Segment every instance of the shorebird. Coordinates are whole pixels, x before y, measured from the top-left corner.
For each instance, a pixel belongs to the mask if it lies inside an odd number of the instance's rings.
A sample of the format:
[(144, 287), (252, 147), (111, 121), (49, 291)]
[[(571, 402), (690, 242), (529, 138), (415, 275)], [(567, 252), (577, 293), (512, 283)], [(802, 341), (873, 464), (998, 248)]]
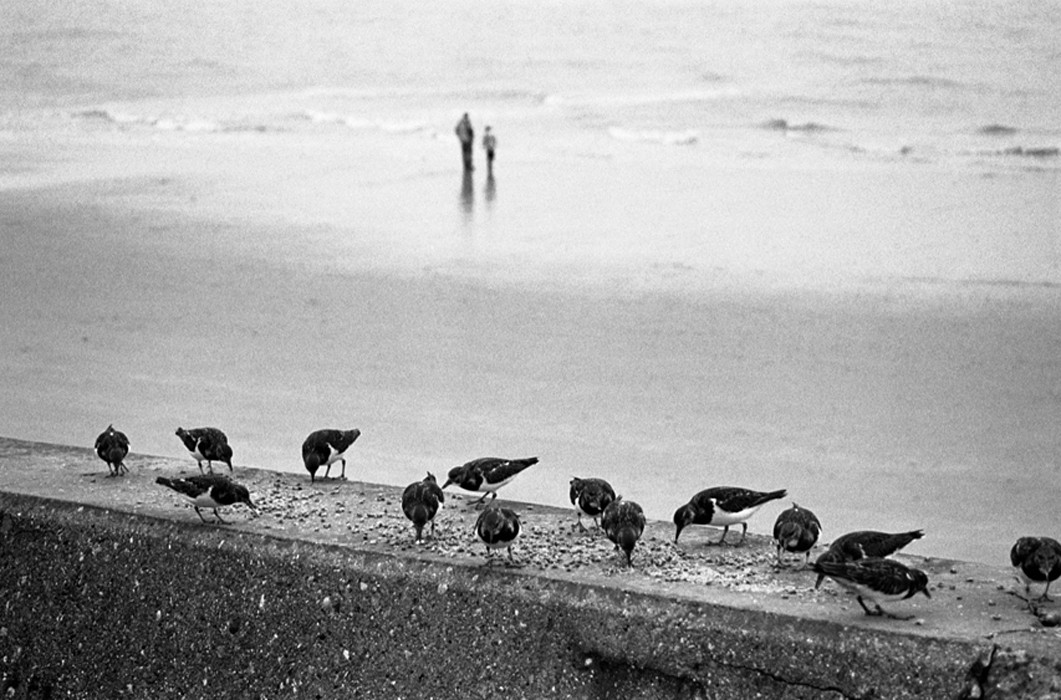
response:
[(340, 479), (345, 479), (346, 460), (345, 455), (348, 448), (357, 440), (361, 433), (358, 429), (345, 430), (329, 429), (324, 429), (311, 432), (302, 445), (302, 456), (306, 470), (311, 474), (311, 482), (315, 481), (315, 475), (321, 465), (327, 467), (323, 478), (327, 478), (332, 464), (337, 461), (341, 461), (342, 469)]
[(181, 494), (190, 500), (195, 511), (203, 522), (207, 522), (200, 511), (201, 508), (211, 508), (218, 522), (227, 523), (221, 518), (218, 508), (244, 503), (254, 510), (258, 510), (251, 499), (247, 488), (234, 482), (224, 475), (207, 474), (173, 479), (158, 476), (156, 482)]
[(449, 470), (447, 479), (442, 488), (454, 484), (468, 491), (483, 492), (482, 497), (474, 504), (483, 503), (487, 494), (491, 494), (491, 503), (496, 499), (498, 490), (510, 482), (522, 471), (538, 462), (538, 457), (519, 459), (507, 459), (492, 457), (486, 457), (473, 460)]
[(94, 447), (99, 458), (107, 463), (110, 471), (110, 476), (117, 476), (129, 472), (123, 460), (129, 453), (129, 440), (123, 432), (115, 430), (112, 424), (96, 438)]
[[(924, 571), (908, 567), (894, 560), (876, 557), (870, 557), (852, 561), (817, 561), (813, 567), (816, 572), (831, 578), (854, 595), (867, 615), (884, 615), (897, 619), (910, 619), (914, 616), (901, 617), (883, 610), (879, 601), (895, 601), (908, 599), (918, 593), (922, 593), (927, 597), (931, 598), (928, 588), (928, 578)], [(866, 604), (867, 600), (875, 605), (875, 609), (871, 610)]]
[(201, 474), (203, 473), (202, 462), (207, 461), (209, 470), (213, 474), (212, 461), (218, 461), (226, 463), (231, 473), (233, 469), (232, 462), (233, 451), (228, 444), (228, 439), (224, 432), (216, 428), (209, 427), (195, 428), (188, 431), (178, 426), (176, 433), (192, 456), (197, 462)]
[(444, 501), (444, 493), (437, 483), (435, 476), (428, 471), (426, 478), (420, 481), (409, 484), (404, 490), (402, 498), (402, 509), (407, 518), (413, 523), (415, 530), (415, 542), (422, 542), (422, 528), (430, 521), (432, 539), (435, 532), (434, 518), (440, 506)]
[(592, 518), (595, 524), (599, 525), (598, 518), (616, 498), (615, 492), (608, 482), (599, 478), (581, 478), (575, 477), (571, 479), (569, 494), (571, 503), (575, 505), (578, 518), (578, 527), (582, 530), (586, 529), (581, 522), (581, 517), (585, 515)]
[(814, 513), (793, 503), (792, 507), (780, 513), (774, 525), (773, 536), (776, 542), (778, 566), (782, 564), (782, 550), (792, 553), (803, 553), (805, 557), (805, 564), (809, 564), (810, 551), (819, 538), (821, 530), (820, 522)]
[[(826, 552), (819, 556), (817, 562), (832, 562), (853, 561), (868, 557), (888, 557), (908, 545), (914, 540), (924, 537), (924, 531), (920, 529), (906, 532), (892, 533), (868, 530), (846, 533), (832, 542)], [(814, 588), (819, 588), (825, 576), (820, 573)]]
[(718, 544), (723, 544), (730, 526), (738, 523), (742, 525), (742, 537), (738, 545), (743, 543), (746, 536), (747, 520), (753, 515), (767, 502), (785, 497), (788, 493), (784, 489), (771, 492), (761, 492), (735, 487), (714, 487), (699, 492), (690, 501), (675, 512), (674, 521), (676, 527), (675, 544), (683, 529), (690, 524), (721, 526), (725, 528)]
[(512, 545), (521, 534), (522, 528), (520, 520), (516, 512), (510, 509), (491, 504), (479, 515), (475, 527), (476, 534), (487, 547), (487, 565), (492, 563), (491, 554), (494, 549), (507, 548), (509, 561), (515, 565), (512, 552)]
[(601, 526), (607, 536), (616, 546), (616, 550), (621, 548), (626, 556), (627, 566), (632, 566), (632, 551), (644, 531), (646, 520), (641, 506), (635, 502), (623, 500), (620, 495), (605, 508), (601, 521)]
[(1049, 537), (1020, 537), (1010, 551), (1010, 559), (1025, 587), (1025, 595), (1030, 599), (1032, 583), (1046, 583), (1045, 589), (1038, 601), (1051, 601), (1048, 592), (1051, 583), (1061, 577), (1061, 543)]

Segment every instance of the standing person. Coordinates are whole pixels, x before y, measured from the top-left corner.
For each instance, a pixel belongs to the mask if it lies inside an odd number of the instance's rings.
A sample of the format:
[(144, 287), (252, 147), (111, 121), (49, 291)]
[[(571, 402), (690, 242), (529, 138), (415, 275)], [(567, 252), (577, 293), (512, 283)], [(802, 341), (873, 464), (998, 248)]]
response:
[(496, 143), (497, 143), (495, 135), (492, 132), (490, 126), (486, 126), (482, 144), (486, 154), (488, 169), (488, 173), (492, 173), (492, 167), (495, 155)]
[(474, 170), (472, 159), (474, 140), (474, 132), (468, 114), (466, 112), (457, 124), (455, 128), (455, 132), (461, 144), (463, 163), (464, 171), (470, 171)]

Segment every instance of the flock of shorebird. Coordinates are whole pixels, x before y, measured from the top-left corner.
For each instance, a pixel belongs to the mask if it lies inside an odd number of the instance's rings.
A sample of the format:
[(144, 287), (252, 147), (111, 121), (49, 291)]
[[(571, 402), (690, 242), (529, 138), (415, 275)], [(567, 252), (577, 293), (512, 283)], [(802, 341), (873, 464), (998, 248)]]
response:
[[(885, 611), (879, 603), (908, 599), (921, 592), (930, 598), (927, 574), (888, 557), (924, 535), (922, 530), (894, 533), (866, 530), (848, 533), (834, 540), (810, 567), (817, 575), (816, 589), (827, 576), (852, 593), (866, 614), (907, 619)], [(444, 499), (444, 489), (451, 484), (483, 495), (473, 505), (485, 505), (475, 524), (475, 533), (486, 546), (488, 564), (493, 550), (507, 549), (509, 563), (515, 564), (511, 547), (523, 531), (519, 515), (512, 509), (494, 504), (498, 491), (524, 470), (538, 462), (538, 458), (510, 459), (482, 457), (451, 469), (441, 487), (431, 472), (422, 480), (408, 485), (402, 493), (402, 511), (413, 524), (416, 542), (421, 542), (428, 523), (434, 536), (435, 517)], [(224, 463), (232, 472), (232, 450), (224, 433), (217, 428), (176, 429), (176, 434), (199, 466), (200, 474), (181, 478), (157, 477), (156, 482), (185, 496), (204, 523), (202, 508), (211, 509), (217, 521), (224, 524), (218, 509), (240, 503), (256, 510), (247, 488), (212, 470), (214, 462)], [(626, 566), (632, 566), (632, 553), (647, 524), (641, 505), (617, 495), (604, 478), (574, 478), (570, 481), (569, 497), (578, 514), (577, 526), (584, 531), (582, 516), (590, 517), (625, 556)], [(731, 525), (742, 525), (740, 545), (745, 541), (748, 519), (768, 502), (786, 497), (786, 490), (762, 492), (736, 487), (715, 487), (701, 491), (674, 513), (675, 543), (688, 525), (706, 525), (724, 528), (718, 544), (724, 544)], [(1049, 585), (1061, 576), (1061, 543), (1049, 537), (1020, 537), (1012, 547), (1009, 558), (1025, 585), (1025, 599), (1031, 607), (1031, 584), (1046, 584), (1039, 601), (1049, 601)], [(794, 504), (778, 516), (773, 529), (779, 567), (785, 552), (804, 555), (805, 565), (810, 565), (810, 552), (821, 534), (821, 523), (813, 512)], [(302, 444), (302, 459), (313, 483), (322, 465), (327, 479), (333, 463), (341, 462), (341, 479), (345, 479), (346, 452), (360, 435), (359, 429), (313, 431)], [(95, 452), (108, 466), (112, 477), (128, 472), (123, 462), (129, 451), (129, 438), (111, 425), (96, 439)]]

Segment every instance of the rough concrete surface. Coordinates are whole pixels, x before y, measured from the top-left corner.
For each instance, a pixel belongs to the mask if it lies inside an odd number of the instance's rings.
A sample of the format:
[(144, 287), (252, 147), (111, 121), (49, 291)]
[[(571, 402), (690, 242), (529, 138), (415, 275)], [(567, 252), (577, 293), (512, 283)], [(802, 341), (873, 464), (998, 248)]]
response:
[(1061, 639), (1050, 623), (1057, 603), (1031, 608), (1015, 596), (1010, 570), (965, 562), (902, 558), (930, 573), (932, 597), (902, 606), (916, 617), (909, 621), (865, 617), (857, 604), (828, 582), (819, 591), (801, 561), (777, 568), (769, 539), (751, 535), (742, 547), (718, 547), (713, 528), (691, 528), (675, 546), (670, 523), (650, 523), (629, 570), (599, 531), (580, 532), (572, 511), (507, 501), (521, 514), (527, 533), (513, 548), (517, 566), (487, 559), (471, 530), (477, 513), (467, 498), (448, 492), (435, 537), (417, 545), (400, 508), (400, 488), (340, 480), (310, 484), (306, 476), (237, 467), (232, 476), (249, 487), (260, 512), (239, 506), (227, 511), (228, 525), (203, 524), (181, 497), (153, 483), (156, 476), (198, 472), (192, 461), (130, 454), (128, 476), (112, 478), (91, 450), (0, 439), (0, 697), (311, 697), (424, 698), (475, 697), (814, 698), (1061, 698)]

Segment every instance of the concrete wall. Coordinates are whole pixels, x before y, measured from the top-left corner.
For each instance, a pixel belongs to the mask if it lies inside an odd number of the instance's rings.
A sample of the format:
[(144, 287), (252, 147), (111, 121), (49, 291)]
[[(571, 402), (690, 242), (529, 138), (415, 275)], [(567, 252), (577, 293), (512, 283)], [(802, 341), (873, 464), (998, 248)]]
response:
[(161, 517), (19, 493), (0, 492), (0, 697), (303, 698), (685, 697), (696, 698), (852, 698), (1061, 697), (1061, 642), (1053, 635), (1022, 635), (1008, 647), (981, 637), (915, 634), (862, 624), (857, 616), (842, 623), (681, 595), (633, 590), (622, 584), (566, 580), (534, 570), (483, 566), (472, 562), (327, 544), (246, 529), (203, 526), (195, 517)]

